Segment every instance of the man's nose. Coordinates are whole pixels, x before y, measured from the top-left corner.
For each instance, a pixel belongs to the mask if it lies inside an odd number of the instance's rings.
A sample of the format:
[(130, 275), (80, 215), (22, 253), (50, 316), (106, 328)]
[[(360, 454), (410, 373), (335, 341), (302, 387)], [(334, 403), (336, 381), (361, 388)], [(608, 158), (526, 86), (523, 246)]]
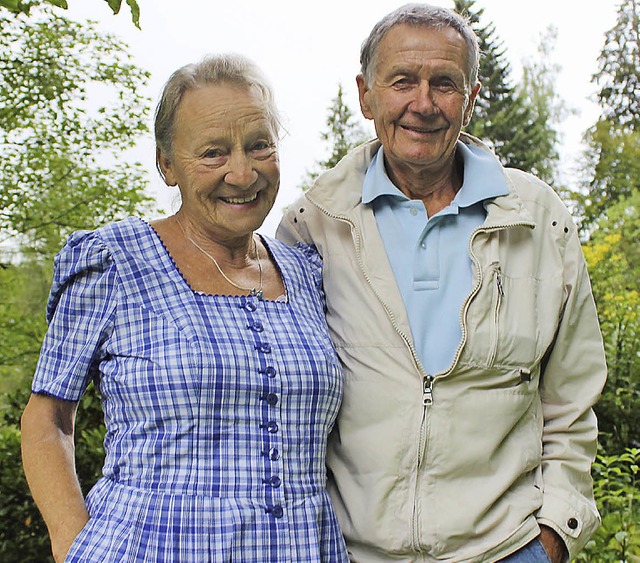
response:
[(433, 113), (436, 106), (433, 97), (433, 92), (428, 82), (421, 82), (418, 87), (414, 91), (414, 98), (411, 104), (411, 109), (417, 113), (425, 114), (429, 114)]
[(233, 153), (230, 157), (227, 164), (228, 170), (225, 175), (224, 179), (227, 184), (243, 188), (247, 188), (252, 186), (258, 178), (258, 174), (253, 167), (253, 160), (243, 153)]

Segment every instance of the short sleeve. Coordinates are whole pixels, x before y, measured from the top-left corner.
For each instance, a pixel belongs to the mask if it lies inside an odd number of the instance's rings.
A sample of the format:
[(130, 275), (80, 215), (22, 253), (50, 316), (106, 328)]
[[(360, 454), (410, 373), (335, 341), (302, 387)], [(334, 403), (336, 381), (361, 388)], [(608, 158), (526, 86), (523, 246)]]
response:
[(322, 268), (323, 264), (322, 259), (318, 252), (314, 246), (299, 242), (294, 244), (294, 248), (300, 251), (304, 256), (308, 265), (308, 268), (313, 278), (316, 287), (322, 290)]
[(104, 355), (104, 345), (111, 331), (113, 315), (115, 311), (117, 290), (116, 269), (108, 249), (94, 232), (81, 231), (73, 234), (54, 260), (54, 277), (47, 307), (48, 330), (45, 336), (32, 386), (32, 393), (50, 395), (61, 399), (78, 401), (97, 372), (98, 364)]

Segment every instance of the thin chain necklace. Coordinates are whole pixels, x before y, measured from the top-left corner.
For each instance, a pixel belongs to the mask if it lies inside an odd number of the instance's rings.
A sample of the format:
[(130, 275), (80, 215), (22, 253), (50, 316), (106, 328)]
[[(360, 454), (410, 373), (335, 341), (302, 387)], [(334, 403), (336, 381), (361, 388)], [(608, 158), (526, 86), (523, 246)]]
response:
[(217, 260), (190, 237), (187, 234), (179, 218), (176, 215), (176, 220), (184, 235), (187, 240), (214, 263), (218, 271), (226, 281), (234, 287), (242, 291), (248, 291), (251, 295), (261, 299), (263, 298), (263, 271), (255, 237), (252, 236), (254, 251), (258, 263), (259, 273), (259, 286), (257, 289), (240, 286), (228, 277), (221, 268)]

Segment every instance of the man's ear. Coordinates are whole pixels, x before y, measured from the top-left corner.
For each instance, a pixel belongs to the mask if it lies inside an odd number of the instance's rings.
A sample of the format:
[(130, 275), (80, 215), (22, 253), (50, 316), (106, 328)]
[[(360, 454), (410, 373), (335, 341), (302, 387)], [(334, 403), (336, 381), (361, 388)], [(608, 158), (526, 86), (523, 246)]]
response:
[(356, 78), (357, 88), (358, 86), (359, 99), (361, 111), (364, 117), (368, 119), (373, 119), (373, 115), (370, 108), (368, 100), (370, 91), (365, 79), (362, 74), (358, 74)]
[(465, 127), (469, 125), (474, 109), (477, 96), (481, 87), (481, 83), (477, 83), (469, 95), (469, 100), (466, 108), (464, 113), (463, 126)]
[(177, 181), (173, 173), (170, 159), (159, 149), (161, 148), (156, 148), (156, 164), (157, 168), (165, 182), (169, 186), (177, 186)]

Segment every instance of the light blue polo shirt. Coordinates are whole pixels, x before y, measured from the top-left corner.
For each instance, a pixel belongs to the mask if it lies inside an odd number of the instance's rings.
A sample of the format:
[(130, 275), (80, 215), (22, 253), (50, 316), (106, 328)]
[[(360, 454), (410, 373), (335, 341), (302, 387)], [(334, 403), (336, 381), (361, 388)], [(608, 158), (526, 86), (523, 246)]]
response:
[(462, 187), (448, 206), (429, 219), (422, 201), (409, 199), (391, 181), (386, 173), (382, 148), (377, 152), (368, 168), (363, 187), (363, 203), (372, 205), (379, 231), (404, 302), (417, 352), (427, 374), (434, 374), (448, 370), (462, 337), (461, 310), (463, 302), (472, 289), (472, 263), (467, 246), (472, 232), (484, 222), (486, 213), (483, 202), (488, 199), (507, 194), (508, 190), (501, 167), (493, 155), (487, 151), (458, 142), (457, 151), (462, 156), (464, 167), (464, 179)]

